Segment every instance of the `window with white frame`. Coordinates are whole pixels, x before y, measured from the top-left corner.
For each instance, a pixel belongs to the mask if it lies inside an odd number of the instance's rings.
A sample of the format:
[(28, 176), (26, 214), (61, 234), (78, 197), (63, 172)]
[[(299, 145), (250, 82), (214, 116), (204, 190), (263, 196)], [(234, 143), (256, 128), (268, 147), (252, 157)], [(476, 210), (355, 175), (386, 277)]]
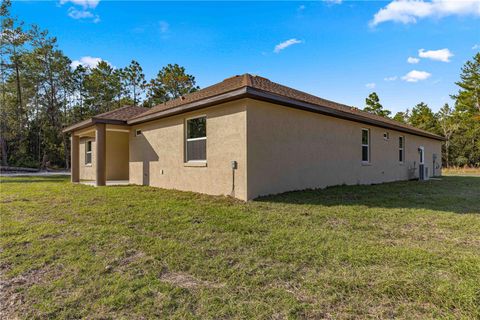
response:
[(206, 144), (207, 140), (206, 131), (206, 116), (199, 116), (201, 117), (190, 118), (186, 120), (186, 131), (185, 154), (185, 158), (186, 162), (199, 161), (206, 161)]
[(370, 130), (368, 129), (362, 129), (362, 162), (367, 163), (371, 162), (370, 161)]
[(91, 140), (87, 140), (85, 146), (85, 164), (87, 165), (92, 164), (92, 142)]
[(135, 136), (139, 136), (142, 135), (142, 130), (140, 129), (136, 129), (135, 132)]
[(398, 159), (400, 163), (403, 163), (404, 161), (404, 153), (405, 145), (404, 147), (405, 141), (405, 140), (403, 136), (400, 136), (398, 140), (399, 145), (398, 146)]

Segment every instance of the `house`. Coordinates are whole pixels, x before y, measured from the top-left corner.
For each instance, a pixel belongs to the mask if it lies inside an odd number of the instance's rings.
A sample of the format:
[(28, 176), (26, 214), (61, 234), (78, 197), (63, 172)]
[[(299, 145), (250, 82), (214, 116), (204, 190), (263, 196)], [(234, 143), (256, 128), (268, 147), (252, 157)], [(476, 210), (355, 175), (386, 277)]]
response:
[[(105, 113), (65, 128), (64, 132), (71, 132), (72, 181), (94, 180), (97, 186), (105, 185), (108, 180), (127, 180), (132, 184), (146, 185), (218, 195), (229, 195), (245, 200), (286, 191), (346, 184), (369, 184), (417, 178), (424, 173), (428, 176), (441, 175), (441, 137), (417, 128), (305, 93), (273, 82), (263, 77), (245, 74), (225, 79), (219, 83), (177, 99), (147, 109), (139, 107), (126, 107)], [(426, 170), (420, 172), (420, 165)]]

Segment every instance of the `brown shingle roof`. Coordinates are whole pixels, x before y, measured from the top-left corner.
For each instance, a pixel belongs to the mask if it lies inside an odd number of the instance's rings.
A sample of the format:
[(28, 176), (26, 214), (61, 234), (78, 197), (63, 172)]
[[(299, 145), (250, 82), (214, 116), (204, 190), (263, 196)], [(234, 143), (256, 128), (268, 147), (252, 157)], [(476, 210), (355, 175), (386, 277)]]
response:
[[(302, 108), (345, 118), (361, 122), (370, 123), (383, 126), (390, 128), (437, 139), (443, 139), (443, 138), (424, 130), (419, 129), (409, 125), (401, 123), (391, 119), (379, 116), (342, 104), (328, 100), (273, 82), (265, 78), (248, 74), (233, 76), (221, 82), (182, 97), (156, 106), (148, 110), (129, 119), (128, 123), (137, 123), (152, 120), (158, 115), (158, 117), (170, 110), (179, 109), (178, 113), (189, 111), (188, 106), (201, 101), (229, 93), (244, 88), (246, 89), (244, 93), (238, 93), (237, 98), (249, 97), (272, 101), (282, 104), (281, 101), (287, 99), (294, 102), (288, 105), (294, 105), (295, 101), (308, 104), (309, 108)], [(233, 95), (227, 99), (233, 100)], [(184, 105), (186, 108), (179, 108)], [(268, 94), (268, 99), (264, 94)]]
[(150, 109), (146, 108), (137, 106), (125, 106), (120, 108), (97, 115), (91, 118), (74, 124), (67, 127), (62, 130), (64, 132), (68, 132), (81, 129), (97, 123), (125, 124), (127, 124), (127, 120), (147, 111)]
[(241, 76), (235, 76), (228, 78), (221, 82), (204, 88), (200, 90), (186, 95), (180, 98), (174, 99), (158, 105), (153, 107), (147, 111), (133, 118), (133, 119), (153, 114), (182, 105), (197, 101), (222, 94), (244, 87), (251, 85), (250, 78), (254, 76), (247, 74)]
[(125, 106), (120, 108), (100, 114), (93, 117), (93, 118), (102, 119), (117, 120), (121, 120), (125, 121), (141, 114), (151, 109), (147, 108), (138, 106)]

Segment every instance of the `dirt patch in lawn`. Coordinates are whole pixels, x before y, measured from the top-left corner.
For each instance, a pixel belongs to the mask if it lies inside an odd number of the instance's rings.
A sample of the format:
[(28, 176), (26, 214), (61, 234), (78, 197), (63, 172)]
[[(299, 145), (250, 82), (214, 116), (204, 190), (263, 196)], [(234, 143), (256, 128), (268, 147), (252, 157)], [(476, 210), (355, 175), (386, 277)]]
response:
[(167, 283), (183, 288), (187, 289), (210, 288), (221, 288), (225, 286), (225, 284), (216, 283), (208, 281), (198, 279), (186, 273), (180, 272), (166, 272), (160, 276), (160, 280)]
[(21, 310), (25, 310), (25, 295), (26, 289), (36, 284), (38, 284), (51, 279), (52, 275), (48, 269), (39, 269), (31, 270), (21, 275), (11, 278), (6, 278), (5, 273), (8, 269), (8, 267), (0, 269), (0, 319), (18, 319), (17, 313)]
[(105, 266), (105, 273), (114, 272), (118, 272), (125, 273), (135, 269), (135, 267), (143, 263), (147, 260), (152, 258), (148, 256), (142, 251), (132, 250), (128, 250), (122, 258), (118, 258), (113, 260)]

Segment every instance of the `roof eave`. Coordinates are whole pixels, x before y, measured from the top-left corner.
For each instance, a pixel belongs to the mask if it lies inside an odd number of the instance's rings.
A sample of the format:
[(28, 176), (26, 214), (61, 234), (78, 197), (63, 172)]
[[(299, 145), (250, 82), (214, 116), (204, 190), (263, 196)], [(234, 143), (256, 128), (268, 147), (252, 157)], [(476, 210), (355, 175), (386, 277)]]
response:
[(161, 111), (136, 118), (128, 120), (127, 124), (132, 125), (155, 120), (176, 115), (227, 102), (244, 98), (249, 98), (278, 104), (303, 110), (352, 121), (373, 125), (384, 128), (391, 129), (415, 135), (443, 141), (446, 139), (434, 134), (423, 132), (413, 129), (406, 128), (378, 120), (365, 117), (330, 108), (293, 99), (250, 87), (244, 87), (222, 94)]
[(123, 125), (127, 124), (127, 121), (123, 120), (113, 119), (108, 119), (98, 118), (92, 117), (92, 118), (85, 120), (69, 126), (67, 127), (62, 130), (63, 133), (67, 133), (78, 130), (94, 125), (98, 123), (111, 124), (119, 125)]

